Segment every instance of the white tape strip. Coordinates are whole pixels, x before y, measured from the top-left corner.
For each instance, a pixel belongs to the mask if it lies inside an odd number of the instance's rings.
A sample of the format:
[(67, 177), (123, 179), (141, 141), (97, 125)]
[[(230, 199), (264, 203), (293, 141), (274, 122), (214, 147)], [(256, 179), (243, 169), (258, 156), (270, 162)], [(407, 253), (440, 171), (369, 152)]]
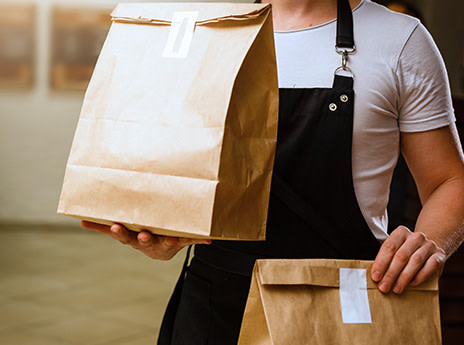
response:
[(170, 31), (163, 55), (166, 58), (186, 58), (192, 41), (195, 25), (198, 15), (198, 11), (186, 11), (184, 12), (175, 12), (172, 19)]
[(367, 290), (367, 274), (366, 269), (356, 269), (340, 268), (340, 298), (343, 323), (372, 323), (368, 297)]

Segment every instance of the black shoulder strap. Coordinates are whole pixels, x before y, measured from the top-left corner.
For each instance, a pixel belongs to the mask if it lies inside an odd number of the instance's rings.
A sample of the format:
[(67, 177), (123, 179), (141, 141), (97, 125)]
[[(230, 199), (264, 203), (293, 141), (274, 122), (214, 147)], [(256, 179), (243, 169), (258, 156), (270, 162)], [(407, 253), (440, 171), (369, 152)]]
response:
[(349, 0), (338, 0), (337, 28), (336, 47), (339, 48), (354, 48), (355, 47), (353, 31), (353, 18)]

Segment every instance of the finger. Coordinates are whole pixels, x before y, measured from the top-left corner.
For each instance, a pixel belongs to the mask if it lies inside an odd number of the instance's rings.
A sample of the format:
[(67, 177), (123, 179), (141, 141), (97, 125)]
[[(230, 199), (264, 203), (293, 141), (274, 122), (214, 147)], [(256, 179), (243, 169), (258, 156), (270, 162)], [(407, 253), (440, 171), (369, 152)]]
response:
[(402, 293), (416, 275), (423, 267), (426, 262), (431, 255), (433, 255), (436, 249), (432, 242), (428, 242), (422, 246), (417, 249), (410, 257), (408, 262), (399, 275), (393, 287), (393, 292), (398, 294)]
[(149, 232), (144, 230), (145, 231), (141, 231), (137, 236), (137, 239), (139, 243), (143, 246), (147, 246), (153, 241), (152, 236), (153, 235)]
[(132, 245), (135, 248), (150, 256), (154, 255), (158, 257), (158, 252), (163, 253), (166, 251), (162, 242), (162, 237), (164, 236), (152, 234), (150, 231), (143, 230), (136, 234), (136, 244)]
[[(146, 236), (146, 241), (141, 243), (141, 247), (140, 250), (145, 254), (150, 257), (162, 260), (169, 260), (179, 251), (184, 247), (181, 243), (180, 238), (163, 236), (159, 235), (150, 234)], [(143, 241), (145, 235), (139, 235)]]
[(166, 236), (161, 236), (162, 239), (164, 243), (164, 245), (168, 246), (172, 246), (177, 245), (180, 239), (181, 238), (176, 237)]
[(421, 233), (411, 233), (401, 247), (397, 251), (394, 255), (392, 260), (389, 266), (382, 279), (379, 283), (379, 290), (385, 293), (389, 292), (391, 288), (395, 285), (398, 278), (401, 273), (408, 263), (411, 257), (421, 246), (425, 244), (426, 240), (425, 236)]
[(180, 244), (183, 246), (185, 246), (197, 244), (211, 244), (212, 241), (211, 240), (203, 239), (195, 239), (185, 238), (181, 238), (180, 240)]
[(171, 237), (167, 236), (166, 235), (165, 240), (168, 244), (175, 246), (181, 246), (182, 248), (189, 245), (198, 244), (211, 244), (212, 240), (202, 239), (183, 238), (181, 237)]
[(200, 240), (187, 238), (177, 237), (169, 237), (167, 236), (163, 238), (165, 245), (169, 247), (170, 246), (179, 250), (183, 248), (192, 244), (201, 243), (205, 240)]
[(371, 276), (374, 281), (379, 282), (384, 276), (395, 254), (398, 250), (403, 244), (406, 240), (410, 232), (406, 227), (399, 227), (395, 229), (382, 245), (376, 257), (371, 270)]
[(110, 230), (110, 226), (102, 224), (82, 220), (81, 223), (81, 227), (88, 229), (94, 230), (98, 232), (106, 233), (108, 234)]
[(142, 248), (157, 247), (156, 250), (161, 252), (164, 251), (169, 251), (173, 249), (173, 248), (177, 248), (181, 249), (184, 243), (180, 241), (184, 240), (177, 237), (173, 237), (158, 235), (153, 234), (147, 231), (143, 230), (137, 235), (137, 239)]
[(137, 237), (138, 232), (130, 231), (123, 226), (119, 224), (114, 224), (110, 227), (111, 232), (110, 236), (115, 239), (121, 242), (123, 244), (134, 245), (138, 244)]
[(183, 238), (163, 236), (153, 234), (147, 231), (142, 231), (137, 235), (138, 245), (137, 249), (141, 250), (145, 254), (150, 257), (163, 260), (168, 260), (172, 258), (176, 253), (186, 246), (193, 244), (206, 244), (211, 243), (211, 240), (203, 240)]
[(164, 236), (152, 234), (151, 232), (144, 230), (137, 234), (137, 240), (139, 245), (138, 249), (142, 250), (145, 253), (152, 253), (162, 255), (166, 252), (171, 250), (174, 245), (166, 241), (166, 237)]
[(424, 282), (437, 271), (441, 271), (444, 266), (446, 256), (444, 251), (440, 248), (439, 251), (430, 256), (419, 272), (418, 272), (409, 284), (413, 286), (416, 286)]
[(208, 245), (212, 243), (212, 240), (195, 240), (190, 244), (206, 244)]

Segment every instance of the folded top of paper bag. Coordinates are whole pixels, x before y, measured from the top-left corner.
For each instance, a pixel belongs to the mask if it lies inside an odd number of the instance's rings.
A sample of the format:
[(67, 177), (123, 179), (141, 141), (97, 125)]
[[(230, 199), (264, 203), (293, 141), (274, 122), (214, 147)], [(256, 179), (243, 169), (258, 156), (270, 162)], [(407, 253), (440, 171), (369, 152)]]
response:
[(225, 20), (244, 20), (254, 18), (259, 16), (264, 12), (269, 9), (270, 4), (224, 3), (210, 3), (206, 4), (198, 3), (140, 3), (130, 4), (124, 3), (118, 5), (112, 13), (112, 20), (117, 21), (127, 21), (151, 24), (163, 24), (170, 25), (175, 12), (180, 11), (194, 11), (199, 13), (196, 22), (197, 25), (207, 24)]
[[(301, 260), (277, 259), (265, 259), (261, 260), (257, 260), (255, 268), (259, 271), (259, 276), (260, 280), (263, 285), (310, 285), (330, 287), (339, 287), (340, 283), (340, 268), (355, 268), (366, 269), (369, 273), (374, 261), (352, 260), (316, 259)], [(421, 290), (438, 290), (438, 279), (429, 279), (425, 282), (415, 287), (409, 285), (408, 289)], [(376, 289), (378, 284), (368, 277), (367, 282), (367, 289)]]

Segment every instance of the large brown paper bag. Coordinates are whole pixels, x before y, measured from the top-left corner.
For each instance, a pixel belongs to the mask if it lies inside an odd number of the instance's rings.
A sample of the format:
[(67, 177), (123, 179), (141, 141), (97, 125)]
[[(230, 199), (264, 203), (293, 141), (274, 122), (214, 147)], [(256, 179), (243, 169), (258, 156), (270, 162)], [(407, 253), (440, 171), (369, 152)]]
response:
[(402, 295), (382, 294), (370, 277), (371, 261), (319, 259), (287, 260), (270, 259), (256, 261), (238, 345), (410, 345), (441, 345), (441, 334), (438, 298), (438, 275), (416, 287), (408, 287)]
[(132, 230), (146, 229), (161, 235), (240, 240), (264, 240), (271, 179), (276, 143), (278, 112), (278, 90), (271, 10), (269, 5), (249, 4), (140, 3), (119, 5), (112, 13), (113, 22), (88, 87), (67, 165), (58, 213), (105, 224), (120, 223)]

